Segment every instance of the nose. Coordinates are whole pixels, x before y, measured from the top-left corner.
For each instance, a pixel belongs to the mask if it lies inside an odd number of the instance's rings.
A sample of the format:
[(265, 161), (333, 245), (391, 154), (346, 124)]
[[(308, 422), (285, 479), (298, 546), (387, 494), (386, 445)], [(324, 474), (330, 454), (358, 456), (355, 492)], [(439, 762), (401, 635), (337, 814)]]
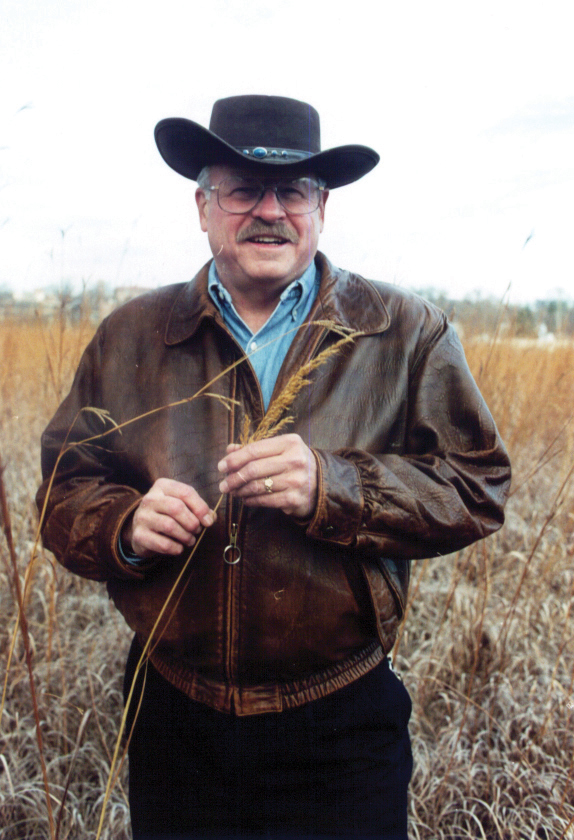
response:
[(274, 188), (270, 186), (265, 189), (263, 196), (251, 212), (254, 216), (259, 217), (267, 221), (273, 221), (282, 218), (286, 215), (286, 211), (280, 203)]

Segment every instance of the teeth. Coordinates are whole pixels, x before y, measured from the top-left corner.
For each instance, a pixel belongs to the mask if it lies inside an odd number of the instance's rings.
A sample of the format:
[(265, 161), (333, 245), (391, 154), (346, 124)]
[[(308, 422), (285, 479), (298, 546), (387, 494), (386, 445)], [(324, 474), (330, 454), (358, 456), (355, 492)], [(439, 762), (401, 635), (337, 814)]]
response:
[(253, 237), (253, 241), (263, 243), (275, 243), (280, 244), (283, 240), (278, 238), (272, 237), (260, 236), (258, 237)]

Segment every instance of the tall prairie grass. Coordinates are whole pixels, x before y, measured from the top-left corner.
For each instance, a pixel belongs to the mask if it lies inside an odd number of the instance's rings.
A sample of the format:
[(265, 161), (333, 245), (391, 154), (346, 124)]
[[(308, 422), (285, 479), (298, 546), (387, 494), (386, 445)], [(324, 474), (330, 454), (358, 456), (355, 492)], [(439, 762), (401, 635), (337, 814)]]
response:
[[(467, 338), (466, 355), (512, 455), (514, 477), (506, 524), (498, 534), (455, 555), (414, 564), (410, 606), (395, 653), (395, 664), (413, 698), (412, 734), (415, 768), (411, 789), (410, 830), (412, 838), (484, 838), (502, 840), (574, 838), (574, 484), (574, 345), (552, 344)], [(19, 634), (8, 673), (0, 734), (0, 840), (95, 838), (122, 710), (121, 683), (130, 635), (100, 586), (65, 573), (41, 547), (31, 564), (37, 520), (33, 499), (39, 480), (39, 436), (68, 387), (82, 349), (93, 330), (87, 323), (69, 327), (63, 314), (51, 324), (0, 322), (0, 456), (21, 583), (27, 571), (26, 614), (52, 815), (50, 826), (24, 648)], [(8, 548), (4, 535), (0, 539), (0, 674), (5, 675), (18, 610)], [(125, 767), (109, 802), (102, 838), (126, 840), (130, 838)]]

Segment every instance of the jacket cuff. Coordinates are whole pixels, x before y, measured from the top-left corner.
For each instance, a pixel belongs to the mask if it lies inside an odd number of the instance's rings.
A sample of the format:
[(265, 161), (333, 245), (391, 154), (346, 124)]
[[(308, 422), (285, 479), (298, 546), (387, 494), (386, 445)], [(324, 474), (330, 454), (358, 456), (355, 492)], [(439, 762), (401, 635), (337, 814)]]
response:
[[(114, 567), (112, 571), (119, 577), (138, 579), (143, 579), (143, 568), (128, 562), (120, 552), (120, 538), (123, 527), (126, 521), (140, 504), (141, 498), (138, 493), (137, 499), (131, 499), (127, 508), (125, 499), (119, 500), (112, 504), (107, 512), (107, 521), (111, 524), (109, 530), (105, 527), (102, 536), (106, 543), (105, 547), (109, 556), (111, 555)], [(146, 561), (146, 569), (149, 566)]]
[(355, 542), (361, 524), (364, 504), (360, 475), (355, 463), (333, 453), (313, 448), (318, 470), (318, 493), (316, 510), (306, 532), (309, 537), (342, 545), (349, 546)]

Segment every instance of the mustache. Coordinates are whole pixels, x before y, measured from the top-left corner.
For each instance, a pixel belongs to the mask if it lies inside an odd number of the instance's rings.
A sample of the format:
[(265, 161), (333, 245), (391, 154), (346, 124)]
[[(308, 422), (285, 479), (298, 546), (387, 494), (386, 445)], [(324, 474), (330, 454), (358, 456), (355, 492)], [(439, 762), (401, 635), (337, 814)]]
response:
[(285, 223), (281, 222), (271, 223), (267, 224), (257, 219), (252, 222), (248, 227), (238, 232), (236, 240), (239, 243), (256, 236), (275, 236), (286, 240), (294, 244), (298, 244), (299, 240), (297, 233), (289, 228)]

